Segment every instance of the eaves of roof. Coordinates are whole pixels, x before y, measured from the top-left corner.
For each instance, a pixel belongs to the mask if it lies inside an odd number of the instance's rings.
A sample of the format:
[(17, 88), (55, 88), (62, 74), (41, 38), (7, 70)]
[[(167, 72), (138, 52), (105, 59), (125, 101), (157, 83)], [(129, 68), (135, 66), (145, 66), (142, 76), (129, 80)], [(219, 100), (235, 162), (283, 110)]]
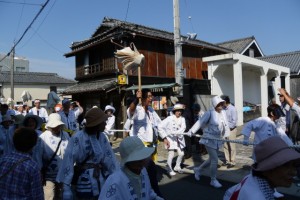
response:
[(106, 92), (111, 90), (117, 88), (117, 86), (116, 79), (114, 78), (112, 79), (108, 79), (91, 81), (83, 82), (78, 82), (78, 83), (67, 88), (63, 91), (63, 94), (68, 94), (68, 95), (72, 94), (83, 93), (95, 92), (98, 91), (98, 92), (102, 91), (106, 91)]
[[(73, 56), (77, 52), (93, 46), (103, 42), (111, 39), (114, 35), (119, 34), (122, 30), (129, 34), (138, 35), (144, 37), (154, 38), (159, 40), (174, 41), (174, 35), (173, 33), (140, 25), (122, 21), (114, 19), (104, 18), (104, 19), (100, 27), (98, 28), (90, 39), (79, 42), (74, 43), (71, 48), (73, 50), (70, 52), (65, 54), (66, 57)], [(184, 41), (182, 45), (189, 45), (194, 46), (205, 47), (210, 49), (214, 49), (226, 53), (232, 52), (232, 50), (214, 44), (199, 40), (187, 40), (187, 37), (183, 36), (182, 37)], [(105, 26), (107, 22), (111, 24), (104, 32), (96, 34), (101, 26)]]

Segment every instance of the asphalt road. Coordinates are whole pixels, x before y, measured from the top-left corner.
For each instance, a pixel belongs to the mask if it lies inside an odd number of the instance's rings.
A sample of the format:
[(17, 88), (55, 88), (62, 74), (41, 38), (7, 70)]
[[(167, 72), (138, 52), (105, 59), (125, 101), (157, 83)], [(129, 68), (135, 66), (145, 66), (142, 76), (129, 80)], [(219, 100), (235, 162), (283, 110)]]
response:
[[(167, 176), (166, 170), (159, 167), (159, 172), (161, 179), (159, 183), (161, 192), (164, 196), (165, 200), (222, 200), (225, 192), (227, 189), (234, 185), (234, 183), (221, 180), (218, 181), (224, 186), (218, 190), (214, 188), (209, 185), (210, 181), (210, 178), (206, 176), (201, 176), (200, 181), (196, 181), (193, 174), (188, 173), (182, 174), (178, 174), (172, 177)], [(285, 195), (285, 199), (290, 200), (299, 200), (299, 197), (292, 196), (288, 195)]]

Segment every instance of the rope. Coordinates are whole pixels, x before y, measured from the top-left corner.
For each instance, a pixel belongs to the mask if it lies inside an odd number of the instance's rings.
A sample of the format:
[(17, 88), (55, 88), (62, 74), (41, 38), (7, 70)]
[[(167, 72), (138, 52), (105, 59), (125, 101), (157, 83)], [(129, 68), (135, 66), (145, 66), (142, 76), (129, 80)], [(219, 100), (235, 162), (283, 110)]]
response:
[[(234, 143), (240, 144), (244, 144), (244, 141), (240, 140), (231, 140), (218, 138), (214, 138), (201, 135), (197, 134), (196, 134), (193, 136), (205, 139), (214, 140), (225, 142)], [(112, 132), (128, 132), (131, 130), (109, 130)], [(289, 148), (297, 149), (299, 148), (300, 150), (300, 145), (292, 145), (288, 147), (291, 147)], [(256, 143), (252, 142), (248, 142), (247, 145), (256, 145)], [(190, 136), (186, 133), (182, 133), (184, 134), (177, 134), (180, 135), (186, 135)]]

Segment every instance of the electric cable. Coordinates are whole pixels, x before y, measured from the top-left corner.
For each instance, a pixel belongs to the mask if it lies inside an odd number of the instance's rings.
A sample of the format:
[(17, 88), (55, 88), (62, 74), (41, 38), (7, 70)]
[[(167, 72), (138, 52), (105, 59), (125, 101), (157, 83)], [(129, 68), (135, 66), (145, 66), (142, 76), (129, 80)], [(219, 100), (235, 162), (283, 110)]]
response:
[(32, 25), (44, 9), (49, 2), (51, 0), (47, 0), (43, 6), (41, 8), (37, 14), (29, 25), (25, 30), (22, 35), (19, 39), (13, 46), (9, 52), (0, 60), (0, 62), (4, 60), (5, 58), (11, 54), (11, 53), (20, 42), (24, 37), (25, 35), (31, 27)]

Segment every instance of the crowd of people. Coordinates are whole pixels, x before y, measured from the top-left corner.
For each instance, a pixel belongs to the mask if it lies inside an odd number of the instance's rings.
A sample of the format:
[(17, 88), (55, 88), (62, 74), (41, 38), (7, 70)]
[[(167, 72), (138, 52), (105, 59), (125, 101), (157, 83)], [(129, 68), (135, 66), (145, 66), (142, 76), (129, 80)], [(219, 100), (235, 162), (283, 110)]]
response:
[[(9, 109), (7, 104), (1, 104), (0, 129), (0, 183), (0, 192), (3, 199), (109, 199), (113, 200), (122, 199), (147, 199), (160, 200), (164, 199), (158, 185), (156, 164), (157, 158), (157, 146), (160, 139), (164, 143), (164, 148), (168, 151), (167, 166), (169, 175), (174, 176), (178, 173), (183, 173), (182, 165), (187, 147), (186, 138), (194, 137), (197, 153), (202, 154), (208, 153), (208, 159), (198, 166), (194, 166), (194, 177), (199, 182), (204, 168), (209, 167), (211, 181), (210, 186), (221, 189), (222, 185), (217, 179), (219, 155), (220, 150), (224, 151), (225, 157), (222, 165), (228, 168), (235, 167), (237, 153), (235, 143), (229, 141), (235, 140), (237, 135), (237, 111), (227, 95), (216, 96), (211, 99), (211, 108), (203, 112), (199, 104), (193, 104), (191, 119), (185, 117), (186, 105), (177, 99), (167, 117), (162, 120), (151, 106), (153, 96), (150, 90), (145, 89), (136, 93), (135, 97), (130, 101), (127, 112), (128, 118), (125, 127), (129, 134), (119, 145), (120, 160), (118, 160), (110, 142), (115, 135), (115, 115), (116, 109), (111, 105), (107, 105), (104, 111), (96, 106), (86, 111), (83, 122), (79, 123), (78, 116), (84, 112), (78, 101), (72, 102), (68, 99), (63, 99), (60, 105), (53, 91), (47, 96), (52, 100), (48, 102), (51, 108), (47, 110), (40, 106), (40, 100), (36, 99), (33, 108), (29, 109), (23, 106), (16, 106), (15, 110)], [(291, 131), (289, 114), (292, 109), (300, 119), (300, 108), (284, 89), (278, 89), (281, 105), (272, 104), (267, 107), (268, 116), (255, 119), (245, 124), (241, 132), (244, 136), (243, 145), (249, 145), (250, 134), (254, 132), (253, 164), (251, 172), (238, 184), (227, 190), (224, 196), (224, 200), (251, 199), (274, 199), (284, 195), (276, 191), (276, 187), (289, 187), (300, 166), (300, 153), (288, 147), (294, 143), (290, 138)], [(195, 140), (195, 134), (202, 135), (199, 140)], [(173, 166), (173, 161), (176, 152), (178, 155)]]

